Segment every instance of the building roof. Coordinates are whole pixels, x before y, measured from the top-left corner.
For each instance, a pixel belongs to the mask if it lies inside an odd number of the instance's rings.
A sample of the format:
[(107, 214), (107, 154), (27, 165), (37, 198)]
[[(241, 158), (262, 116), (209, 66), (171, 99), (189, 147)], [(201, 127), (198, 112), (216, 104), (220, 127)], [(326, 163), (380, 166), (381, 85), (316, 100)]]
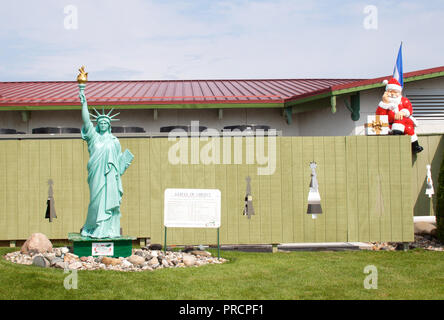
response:
[[(331, 86), (331, 87), (294, 96), (286, 100), (286, 105), (291, 105), (303, 103), (316, 100), (327, 97), (353, 93), (355, 92), (372, 89), (380, 87), (384, 87), (383, 80), (388, 80), (393, 76), (390, 75), (371, 79), (357, 80), (352, 82), (341, 84)], [(433, 68), (420, 70), (412, 72), (404, 73), (404, 82), (406, 83), (414, 81), (429, 79), (444, 76), (444, 66)]]
[[(381, 82), (391, 76), (370, 79), (268, 79), (234, 80), (177, 80), (115, 81), (91, 81), (87, 83), (85, 91), (89, 106), (111, 106), (124, 109), (153, 108), (224, 108), (247, 107), (290, 107), (307, 102), (330, 97), (384, 86)], [(52, 81), (50, 82), (0, 82), (0, 110), (55, 110), (80, 109), (77, 81)], [(416, 71), (403, 74), (406, 82), (444, 76), (444, 66), (435, 68)]]
[[(91, 81), (87, 83), (85, 92), (89, 105), (123, 106), (157, 106), (203, 104), (281, 104), (291, 97), (329, 88), (333, 86), (343, 85), (356, 82), (356, 79), (273, 79), (271, 80), (205, 80), (161, 81)], [(37, 109), (52, 106), (73, 106), (80, 107), (77, 82), (54, 81), (56, 82), (0, 82), (0, 109), (15, 107), (36, 107), (30, 109)]]

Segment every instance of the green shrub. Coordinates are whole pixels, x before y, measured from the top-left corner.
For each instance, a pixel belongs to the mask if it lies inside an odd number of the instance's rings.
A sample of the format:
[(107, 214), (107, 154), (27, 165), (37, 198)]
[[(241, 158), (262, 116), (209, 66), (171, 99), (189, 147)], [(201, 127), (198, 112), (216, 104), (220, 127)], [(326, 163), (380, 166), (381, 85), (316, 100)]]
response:
[(440, 171), (440, 172), (438, 180), (437, 203), (437, 211), (436, 215), (437, 223), (437, 232), (439, 240), (444, 243), (444, 158), (441, 164)]

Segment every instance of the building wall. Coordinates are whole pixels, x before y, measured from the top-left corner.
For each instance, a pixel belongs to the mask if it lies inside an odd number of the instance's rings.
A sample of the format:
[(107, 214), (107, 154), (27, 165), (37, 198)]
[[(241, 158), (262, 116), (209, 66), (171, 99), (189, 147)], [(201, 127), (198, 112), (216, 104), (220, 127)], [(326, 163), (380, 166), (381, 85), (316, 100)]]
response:
[(337, 101), (336, 114), (332, 114), (330, 104), (326, 104), (325, 108), (303, 113), (297, 114), (297, 118), (296, 122), (299, 129), (299, 136), (345, 136), (354, 135), (356, 124), (351, 118), (351, 112), (345, 107), (344, 98), (339, 98)]
[(0, 128), (15, 129), (18, 131), (21, 131), (26, 133), (28, 130), (28, 125), (26, 122), (22, 121), (22, 117), (19, 111), (3, 111), (1, 112), (0, 113)]
[(361, 115), (359, 120), (355, 123), (356, 127), (355, 132), (356, 135), (365, 135), (365, 124), (367, 120), (368, 115), (374, 115), (383, 95), (385, 91), (385, 88), (377, 88), (379, 89), (368, 90), (360, 93), (360, 101)]
[[(222, 119), (218, 119), (218, 109), (180, 109), (158, 110), (157, 119), (154, 119), (154, 110), (114, 110), (121, 113), (118, 117), (121, 121), (112, 123), (117, 126), (130, 126), (143, 127), (146, 132), (159, 133), (162, 126), (183, 125), (191, 125), (191, 121), (199, 121), (199, 125), (215, 129), (219, 131), (225, 126), (247, 124), (269, 125), (273, 129), (281, 131), (284, 136), (299, 136), (299, 129), (295, 122), (289, 126), (282, 114), (282, 109), (264, 109), (224, 109)], [(80, 128), (82, 124), (81, 114), (80, 110), (69, 110), (65, 111), (30, 111), (30, 118), (28, 122), (23, 122), (20, 111), (5, 111), (0, 114), (0, 128), (10, 128), (27, 133), (32, 133), (32, 128), (45, 127), (55, 127), (55, 126)], [(293, 119), (297, 119), (296, 115)]]
[[(335, 136), (346, 135), (365, 135), (365, 125), (368, 115), (374, 115), (377, 107), (386, 88), (383, 87), (375, 89), (360, 92), (360, 119), (356, 122), (351, 119), (350, 115), (350, 111), (346, 108), (344, 100), (349, 99), (349, 96), (341, 97), (337, 98), (337, 112), (332, 115), (330, 106), (326, 105), (324, 109), (316, 110), (299, 114), (298, 126), (300, 136), (324, 136), (331, 135)], [(444, 90), (444, 78), (436, 78), (434, 79), (410, 82), (406, 83), (403, 94), (405, 97), (412, 90), (422, 90), (426, 92), (429, 90)], [(419, 120), (419, 125), (416, 130), (418, 134), (429, 134), (444, 133), (444, 119), (442, 120)]]
[[(409, 92), (413, 90), (423, 92), (425, 93), (429, 90), (437, 90), (441, 91), (444, 96), (444, 78), (435, 78), (437, 79), (432, 79), (414, 82), (410, 83), (406, 86), (405, 95), (408, 96)], [(420, 134), (427, 134), (444, 133), (444, 119), (440, 120), (419, 120), (419, 125), (416, 131)]]

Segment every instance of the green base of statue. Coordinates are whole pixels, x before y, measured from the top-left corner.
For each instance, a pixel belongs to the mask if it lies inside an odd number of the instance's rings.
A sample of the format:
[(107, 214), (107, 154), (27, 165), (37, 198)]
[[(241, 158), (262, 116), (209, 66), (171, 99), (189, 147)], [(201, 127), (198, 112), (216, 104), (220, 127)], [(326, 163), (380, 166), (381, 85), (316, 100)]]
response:
[(104, 256), (117, 258), (120, 257), (127, 257), (132, 255), (132, 242), (138, 238), (127, 236), (122, 236), (118, 238), (103, 238), (99, 239), (88, 237), (84, 237), (77, 233), (69, 233), (68, 236), (69, 241), (73, 242), (73, 248), (74, 254), (80, 257), (85, 256), (85, 257), (90, 256), (97, 257)]

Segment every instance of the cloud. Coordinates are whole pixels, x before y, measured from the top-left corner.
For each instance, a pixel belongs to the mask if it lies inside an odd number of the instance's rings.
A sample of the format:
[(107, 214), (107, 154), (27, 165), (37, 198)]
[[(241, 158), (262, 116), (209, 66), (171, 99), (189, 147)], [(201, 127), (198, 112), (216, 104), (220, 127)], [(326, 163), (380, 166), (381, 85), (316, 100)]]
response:
[(92, 80), (157, 79), (296, 78), (328, 77), (333, 78), (349, 77), (353, 78), (374, 77), (391, 73), (400, 41), (404, 41), (405, 71), (443, 65), (442, 56), (444, 45), (440, 40), (443, 25), (444, 3), (432, 0), (426, 3), (411, 1), (373, 1), (378, 9), (378, 30), (363, 29), (364, 8), (369, 3), (362, 1), (314, 0), (310, 1), (282, 0), (225, 0), (221, 1), (185, 0), (154, 1), (130, 0), (125, 2), (113, 0), (73, 0), (68, 3), (78, 8), (78, 30), (64, 29), (64, 7), (68, 4), (55, 0), (6, 2), (1, 9), (8, 13), (0, 23), (0, 39), (3, 44), (0, 56), (3, 65), (8, 65), (0, 74), (0, 80), (73, 80), (80, 65), (86, 65)]

